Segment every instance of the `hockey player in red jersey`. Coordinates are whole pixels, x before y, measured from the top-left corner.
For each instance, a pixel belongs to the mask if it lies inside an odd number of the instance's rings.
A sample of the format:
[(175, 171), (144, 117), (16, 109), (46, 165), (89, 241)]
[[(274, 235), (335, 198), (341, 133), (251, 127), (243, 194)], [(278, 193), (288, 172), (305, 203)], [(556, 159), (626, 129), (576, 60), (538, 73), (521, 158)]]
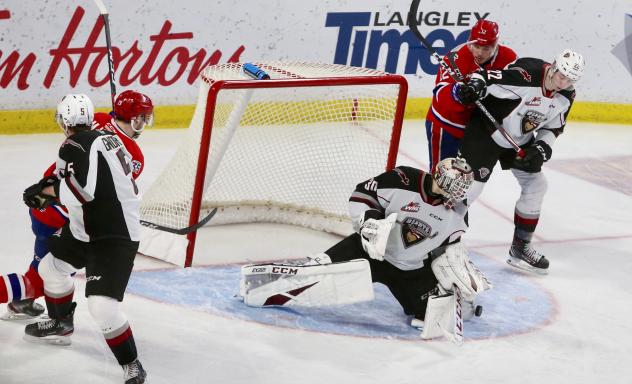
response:
[[(464, 104), (459, 101), (459, 94), (470, 92), (468, 88), (463, 86), (450, 77), (448, 73), (440, 67), (436, 77), (431, 106), (427, 112), (426, 121), (426, 130), (429, 152), (429, 166), (432, 171), (440, 160), (457, 155), (459, 143), (464, 134), (465, 127), (475, 106), (471, 104)], [(446, 63), (450, 64), (449, 55), (464, 76), (481, 69), (502, 69), (517, 59), (516, 53), (510, 48), (498, 43), (499, 31), (497, 23), (483, 19), (480, 19), (471, 29), (469, 41), (457, 48), (446, 56)]]
[[(34, 256), (27, 272), (23, 275), (15, 273), (0, 276), (0, 303), (9, 302), (6, 314), (1, 317), (6, 320), (23, 319), (36, 317), (44, 313), (44, 307), (33, 300), (43, 295), (43, 284), (38, 272), (38, 267), (41, 260), (49, 252), (48, 243), (48, 238), (56, 232), (68, 222), (67, 210), (62, 205), (53, 204), (41, 209), (30, 208), (29, 212), (32, 225), (32, 230), (35, 235)], [(144, 164), (144, 156), (136, 141), (145, 127), (153, 125), (153, 104), (150, 98), (139, 92), (128, 89), (117, 96), (112, 114), (102, 113), (94, 113), (93, 129), (110, 131), (118, 136), (132, 157), (132, 170), (134, 179), (138, 178), (142, 172)], [(44, 178), (55, 175), (55, 163), (44, 172)]]
[[(470, 88), (470, 94), (482, 97), (481, 103), (525, 152), (524, 157), (518, 157), (514, 149), (482, 112), (477, 110), (470, 119), (461, 142), (460, 154), (474, 169), (475, 180), (468, 194), (470, 204), (481, 192), (498, 161), (503, 169), (510, 169), (520, 184), (521, 194), (515, 205), (514, 217), (515, 231), (507, 262), (512, 266), (532, 272), (547, 274), (550, 262), (532, 247), (531, 241), (539, 220), (541, 207), (547, 187), (547, 182), (541, 170), (543, 163), (550, 160), (556, 138), (564, 131), (567, 116), (572, 106), (575, 95), (574, 85), (583, 75), (585, 64), (583, 56), (567, 48), (550, 63), (536, 58), (521, 58), (504, 70), (481, 71), (474, 74), (465, 86)], [(463, 102), (471, 102), (475, 99), (464, 99)]]

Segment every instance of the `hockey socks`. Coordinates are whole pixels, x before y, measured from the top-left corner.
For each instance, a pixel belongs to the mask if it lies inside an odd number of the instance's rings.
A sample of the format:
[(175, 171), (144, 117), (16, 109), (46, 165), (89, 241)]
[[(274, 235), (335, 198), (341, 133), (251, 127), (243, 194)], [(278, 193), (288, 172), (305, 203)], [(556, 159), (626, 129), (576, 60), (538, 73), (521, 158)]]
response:
[(514, 232), (514, 239), (519, 239), (526, 242), (530, 242), (534, 233), (539, 220), (539, 214), (536, 215), (523, 213), (516, 210), (514, 216), (515, 231)]
[(127, 322), (123, 326), (116, 330), (104, 333), (105, 340), (120, 365), (126, 365), (137, 359), (137, 350), (131, 328)]
[(5, 303), (16, 300), (21, 300), (33, 297), (33, 289), (28, 279), (21, 275), (12, 272), (11, 274), (0, 276), (0, 303)]
[(70, 313), (74, 306), (72, 301), (74, 293), (74, 287), (71, 291), (60, 294), (54, 294), (49, 292), (45, 292), (45, 298), (48, 314), (51, 319), (60, 319), (66, 317)]

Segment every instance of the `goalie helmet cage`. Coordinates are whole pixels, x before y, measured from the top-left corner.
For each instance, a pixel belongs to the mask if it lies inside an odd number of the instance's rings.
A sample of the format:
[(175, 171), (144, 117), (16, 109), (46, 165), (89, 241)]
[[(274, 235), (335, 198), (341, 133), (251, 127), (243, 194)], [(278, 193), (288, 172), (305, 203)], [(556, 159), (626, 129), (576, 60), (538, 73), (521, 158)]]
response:
[[(236, 223), (269, 222), (292, 224), (344, 235), (352, 232), (347, 210), (348, 197), (357, 184), (395, 166), (408, 88), (405, 77), (370, 69), (340, 65), (292, 62), (253, 63), (270, 74), (270, 80), (252, 80), (244, 74), (241, 62), (210, 66), (203, 71), (198, 101), (191, 124), (174, 156), (144, 195), (141, 207), (141, 219), (170, 228), (182, 228), (194, 225), (215, 206), (219, 210), (208, 225)], [(139, 252), (179, 265), (192, 266), (197, 230), (185, 236), (143, 227)]]

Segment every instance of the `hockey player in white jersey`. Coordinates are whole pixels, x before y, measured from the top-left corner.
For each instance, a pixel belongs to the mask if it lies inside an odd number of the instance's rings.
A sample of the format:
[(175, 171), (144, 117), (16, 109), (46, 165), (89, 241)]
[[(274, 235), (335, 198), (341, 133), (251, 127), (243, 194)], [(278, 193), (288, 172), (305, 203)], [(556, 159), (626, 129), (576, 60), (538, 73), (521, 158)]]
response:
[[(450, 295), (457, 288), (471, 304), (477, 294), (492, 287), (490, 283), (470, 261), (460, 239), (467, 228), (467, 205), (464, 199), (473, 179), (472, 169), (461, 159), (448, 158), (439, 163), (433, 176), (413, 167), (398, 167), (357, 185), (349, 200), (349, 209), (355, 232), (324, 252), (312, 258), (308, 265), (315, 265), (318, 277), (309, 281), (301, 268), (281, 270), (277, 264), (276, 276), (270, 265), (243, 266), (241, 294), (247, 304), (255, 306), (282, 305), (293, 302), (313, 306), (361, 301), (347, 299), (359, 290), (371, 289), (371, 281), (385, 284), (408, 315), (413, 316), (413, 326), (424, 325), (429, 299)], [(349, 270), (356, 272), (361, 265), (354, 269), (348, 265), (359, 261), (368, 264), (366, 279), (370, 287), (355, 282), (363, 278), (343, 280)], [(323, 277), (335, 274), (334, 282), (325, 288)], [(372, 298), (372, 294), (357, 296), (368, 299)], [(291, 284), (298, 280), (302, 284)]]
[(502, 169), (510, 169), (521, 186), (521, 194), (515, 206), (514, 219), (515, 231), (507, 262), (514, 267), (541, 274), (548, 273), (549, 261), (532, 247), (531, 241), (539, 219), (541, 207), (547, 187), (545, 176), (541, 171), (543, 163), (550, 160), (555, 140), (564, 130), (566, 119), (575, 97), (574, 85), (583, 75), (585, 63), (582, 55), (568, 49), (560, 53), (551, 64), (537, 58), (521, 58), (503, 70), (482, 71), (473, 74), (467, 85), (473, 94), (480, 96), (482, 103), (486, 108), (525, 152), (525, 156), (520, 158), (507, 140), (494, 127), (488, 118), (479, 109), (474, 113), (466, 128), (459, 153), (473, 167), (475, 180), (468, 195), (470, 204), (479, 196), (496, 163), (500, 162)]
[(92, 130), (94, 110), (92, 103), (86, 95), (71, 94), (64, 97), (57, 108), (56, 118), (67, 137), (60, 147), (54, 175), (46, 177), (25, 190), (23, 196), (26, 205), (37, 209), (44, 208), (55, 200), (67, 207), (70, 221), (49, 239), (50, 255), (42, 259), (39, 267), (48, 312), (50, 319), (27, 325), (25, 331), (25, 340), (69, 346), (74, 327), (74, 283), (72, 277), (77, 270), (86, 268), (85, 294), (89, 311), (100, 328), (106, 343), (123, 369), (125, 384), (140, 384), (145, 381), (146, 373), (140, 362), (131, 328), (120, 306), (130, 277), (139, 243), (140, 227), (140, 196), (133, 176), (132, 157), (117, 134), (102, 130)]

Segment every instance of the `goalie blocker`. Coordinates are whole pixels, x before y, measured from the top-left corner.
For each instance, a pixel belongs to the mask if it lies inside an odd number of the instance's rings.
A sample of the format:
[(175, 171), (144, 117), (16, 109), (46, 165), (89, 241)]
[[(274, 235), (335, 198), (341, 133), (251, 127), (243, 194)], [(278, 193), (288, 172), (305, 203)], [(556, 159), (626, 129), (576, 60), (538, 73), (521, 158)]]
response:
[(340, 263), (319, 265), (263, 264), (243, 266), (241, 270), (240, 293), (246, 305), (257, 307), (280, 306), (299, 306), (312, 307), (317, 306), (347, 304), (373, 300), (374, 296), (370, 269), (368, 261), (363, 258)]

